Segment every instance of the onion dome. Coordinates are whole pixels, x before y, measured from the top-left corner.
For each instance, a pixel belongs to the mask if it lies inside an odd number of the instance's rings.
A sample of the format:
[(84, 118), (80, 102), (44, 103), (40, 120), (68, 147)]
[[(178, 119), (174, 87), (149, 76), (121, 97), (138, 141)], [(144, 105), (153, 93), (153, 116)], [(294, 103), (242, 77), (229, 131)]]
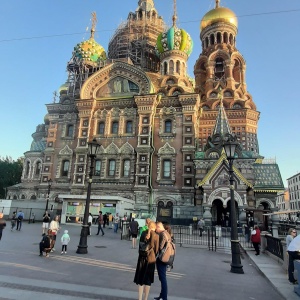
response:
[(81, 42), (74, 47), (74, 53), (76, 57), (84, 61), (87, 61), (96, 63), (102, 61), (106, 59), (106, 53), (103, 47), (96, 42), (92, 36), (89, 40)]
[(238, 25), (238, 21), (236, 16), (234, 12), (228, 8), (222, 7), (219, 6), (219, 0), (216, 0), (216, 7), (205, 14), (201, 21), (200, 25), (200, 29), (201, 31), (205, 29), (206, 27), (218, 22), (223, 22), (228, 23), (235, 26), (237, 29)]
[(106, 59), (106, 53), (103, 47), (94, 40), (95, 31), (97, 20), (96, 14), (94, 11), (92, 14), (92, 22), (91, 35), (90, 39), (82, 42), (78, 44), (74, 47), (74, 55), (81, 60), (88, 62), (98, 63)]
[(67, 93), (69, 86), (68, 82), (67, 82), (63, 84), (59, 87), (58, 92), (60, 93), (58, 94)]
[(188, 57), (191, 53), (193, 49), (193, 42), (190, 36), (185, 30), (177, 28), (176, 26), (172, 26), (170, 29), (165, 32), (160, 34), (157, 39), (156, 48), (157, 51), (159, 55), (165, 52), (172, 50), (177, 50), (182, 51), (188, 55)]

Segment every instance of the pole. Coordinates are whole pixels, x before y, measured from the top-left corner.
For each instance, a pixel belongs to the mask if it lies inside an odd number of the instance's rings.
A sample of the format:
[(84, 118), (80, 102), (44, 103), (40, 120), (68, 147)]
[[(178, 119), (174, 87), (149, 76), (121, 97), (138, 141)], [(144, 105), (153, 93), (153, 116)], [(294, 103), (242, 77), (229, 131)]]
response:
[(52, 179), (48, 180), (48, 189), (47, 194), (46, 205), (45, 212), (48, 211), (48, 206), (50, 193), (51, 185), (51, 180)]
[(87, 241), (88, 233), (89, 231), (88, 220), (90, 204), (91, 189), (93, 172), (95, 155), (90, 155), (91, 161), (91, 162), (88, 185), (86, 202), (84, 216), (82, 228), (80, 237), (80, 241), (76, 252), (78, 254), (86, 254), (88, 253), (87, 248), (88, 248)]
[(238, 237), (237, 225), (236, 214), (235, 204), (234, 193), (234, 189), (233, 162), (233, 158), (229, 159), (229, 166), (230, 184), (230, 188), (231, 210), (231, 248), (232, 256), (231, 271), (232, 273), (236, 273), (243, 274), (244, 273), (242, 263), (241, 265), (240, 249)]

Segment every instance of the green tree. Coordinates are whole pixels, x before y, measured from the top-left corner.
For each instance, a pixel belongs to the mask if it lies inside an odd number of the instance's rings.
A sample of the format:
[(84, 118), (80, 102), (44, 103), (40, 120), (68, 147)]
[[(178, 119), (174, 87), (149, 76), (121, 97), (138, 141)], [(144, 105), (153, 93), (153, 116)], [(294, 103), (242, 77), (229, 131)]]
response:
[(15, 161), (10, 157), (6, 156), (8, 157), (4, 158), (0, 157), (0, 199), (4, 199), (6, 195), (6, 188), (21, 182), (21, 179), (23, 167), (23, 163), (21, 158), (20, 158)]

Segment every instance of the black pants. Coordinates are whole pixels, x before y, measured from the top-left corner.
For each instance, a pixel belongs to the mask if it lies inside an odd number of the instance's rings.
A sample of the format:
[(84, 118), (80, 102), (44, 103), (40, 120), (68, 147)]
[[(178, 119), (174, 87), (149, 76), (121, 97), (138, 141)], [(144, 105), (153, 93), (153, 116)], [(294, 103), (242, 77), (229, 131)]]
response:
[(67, 252), (67, 245), (62, 245), (62, 253), (63, 251)]
[(103, 232), (102, 225), (100, 224), (98, 224), (98, 230), (97, 234), (98, 236), (101, 229), (102, 235), (104, 235), (104, 230)]
[(259, 246), (261, 244), (253, 242), (253, 246), (255, 250), (257, 255), (261, 254), (260, 253)]
[(22, 225), (22, 221), (21, 220), (17, 220), (17, 229), (15, 230), (21, 230)]

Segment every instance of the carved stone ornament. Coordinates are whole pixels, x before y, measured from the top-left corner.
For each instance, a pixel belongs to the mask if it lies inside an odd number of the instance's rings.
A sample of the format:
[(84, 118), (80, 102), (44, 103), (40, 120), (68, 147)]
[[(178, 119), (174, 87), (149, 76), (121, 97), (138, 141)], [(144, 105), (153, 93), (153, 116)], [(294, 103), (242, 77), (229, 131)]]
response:
[(165, 145), (158, 150), (158, 154), (161, 155), (174, 155), (176, 153), (175, 148), (171, 147), (169, 143), (167, 143), (169, 142), (165, 143)]
[(70, 148), (67, 144), (61, 151), (60, 149), (59, 155), (71, 156), (73, 154), (73, 150), (71, 149)]

